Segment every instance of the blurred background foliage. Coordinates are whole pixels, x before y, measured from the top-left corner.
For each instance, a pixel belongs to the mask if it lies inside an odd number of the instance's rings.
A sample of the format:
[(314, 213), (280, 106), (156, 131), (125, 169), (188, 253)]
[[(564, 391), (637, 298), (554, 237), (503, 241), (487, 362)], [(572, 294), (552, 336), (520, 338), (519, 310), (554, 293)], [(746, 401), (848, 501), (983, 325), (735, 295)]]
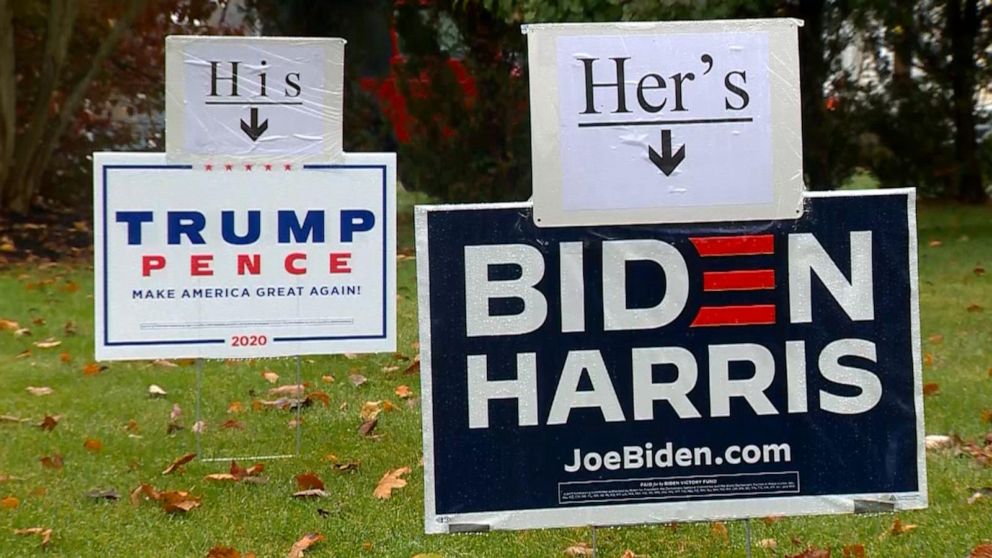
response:
[(367, 0), (0, 0), (0, 207), (21, 213), (52, 198), (68, 203), (89, 201), (89, 154), (95, 150), (163, 150), (164, 35), (180, 33), (346, 37), (345, 143), (350, 151), (396, 150), (403, 186), (449, 201), (522, 200), (530, 195), (530, 145), (526, 45), (520, 26), (527, 22), (626, 21), (776, 17), (801, 18), (800, 44), (805, 172), (809, 189), (840, 188), (855, 178), (884, 187), (914, 186), (927, 196), (973, 203), (987, 203), (992, 165), (992, 0), (924, 0), (916, 2), (857, 0)]

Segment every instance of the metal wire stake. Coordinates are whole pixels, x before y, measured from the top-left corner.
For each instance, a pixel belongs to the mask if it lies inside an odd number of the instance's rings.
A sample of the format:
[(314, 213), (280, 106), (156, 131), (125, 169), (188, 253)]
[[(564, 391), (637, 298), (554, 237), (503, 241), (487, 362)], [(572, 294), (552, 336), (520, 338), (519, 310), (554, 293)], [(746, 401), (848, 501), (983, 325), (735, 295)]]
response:
[(195, 418), (193, 427), (195, 439), (195, 452), (199, 457), (201, 453), (201, 435), (199, 425), (201, 418), (202, 378), (202, 368), (203, 364), (201, 358), (197, 358), (195, 362), (196, 374)]
[(751, 543), (751, 527), (750, 518), (745, 519), (746, 550), (746, 557), (751, 558), (752, 554)]
[[(295, 454), (297, 457), (301, 455), (302, 435), (301, 426), (302, 428), (301, 416), (302, 400), (297, 403), (296, 408), (295, 448)], [(299, 355), (296, 355), (295, 359), (296, 367), (296, 381), (297, 391), (302, 384), (301, 377), (301, 359)], [(302, 398), (302, 392), (298, 391), (298, 397)]]

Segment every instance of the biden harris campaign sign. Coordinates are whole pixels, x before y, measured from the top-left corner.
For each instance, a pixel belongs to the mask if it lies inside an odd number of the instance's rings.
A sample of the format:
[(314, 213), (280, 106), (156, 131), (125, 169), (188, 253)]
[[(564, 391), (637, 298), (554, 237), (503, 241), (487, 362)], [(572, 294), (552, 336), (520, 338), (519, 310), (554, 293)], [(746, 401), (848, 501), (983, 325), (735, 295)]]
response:
[(168, 164), (162, 154), (101, 154), (95, 156), (95, 274), (96, 354), (98, 359), (193, 357), (219, 358), (386, 351), (395, 348), (395, 154), (347, 154), (335, 164), (246, 163)]
[(918, 508), (926, 506), (916, 261), (915, 198), (911, 190), (809, 196), (801, 219), (766, 222), (535, 228), (529, 204), (421, 207), (416, 218), (423, 377), (426, 531), (435, 533), (495, 529), (616, 524)]

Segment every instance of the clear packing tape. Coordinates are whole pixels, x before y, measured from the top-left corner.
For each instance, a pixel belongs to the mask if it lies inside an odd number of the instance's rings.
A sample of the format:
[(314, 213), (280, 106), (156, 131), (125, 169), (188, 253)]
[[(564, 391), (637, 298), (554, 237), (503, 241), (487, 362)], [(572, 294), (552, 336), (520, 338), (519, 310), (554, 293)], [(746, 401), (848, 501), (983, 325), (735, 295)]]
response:
[(309, 162), (333, 162), (343, 158), (343, 80), (345, 39), (336, 38), (282, 38), (171, 36), (166, 40), (166, 150), (169, 163), (212, 164), (261, 164), (298, 165)]

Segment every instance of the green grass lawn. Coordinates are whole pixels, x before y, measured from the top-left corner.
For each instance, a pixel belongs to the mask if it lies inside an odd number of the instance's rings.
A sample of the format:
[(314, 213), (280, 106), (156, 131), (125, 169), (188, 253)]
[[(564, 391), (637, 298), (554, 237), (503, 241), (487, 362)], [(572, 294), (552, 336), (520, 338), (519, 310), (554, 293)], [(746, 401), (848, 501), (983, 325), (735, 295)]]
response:
[[(399, 261), (399, 355), (307, 357), (302, 360), (303, 380), (329, 395), (330, 405), (317, 403), (303, 411), (302, 456), (265, 462), (265, 484), (209, 482), (203, 476), (227, 471), (227, 463), (192, 461), (182, 471), (164, 477), (161, 472), (175, 458), (194, 449), (195, 367), (179, 361), (174, 368), (148, 362), (113, 363), (94, 376), (82, 372), (93, 356), (92, 267), (87, 264), (21, 264), (0, 269), (0, 317), (30, 329), (30, 337), (0, 330), (0, 414), (28, 419), (30, 423), (0, 422), (0, 556), (204, 556), (216, 544), (263, 556), (286, 556), (295, 540), (312, 531), (327, 537), (305, 555), (408, 557), (421, 553), (449, 557), (563, 556), (567, 546), (590, 539), (589, 529), (562, 529), (468, 535), (423, 535), (423, 479), (419, 401), (400, 399), (393, 391), (405, 383), (419, 396), (419, 377), (403, 373), (417, 352), (415, 260)], [(927, 434), (956, 433), (967, 439), (980, 438), (992, 429), (981, 413), (992, 406), (992, 273), (980, 274), (978, 268), (992, 268), (992, 209), (923, 205), (920, 209), (920, 276), (925, 381), (939, 384), (939, 393), (925, 398)], [(863, 544), (869, 556), (965, 557), (980, 542), (992, 542), (992, 496), (966, 503), (974, 488), (992, 486), (992, 469), (951, 451), (928, 454), (930, 509), (911, 513), (787, 518), (772, 522), (752, 520), (753, 540), (774, 539), (777, 549), (755, 547), (754, 556), (791, 556), (810, 546), (829, 548), (839, 558), (845, 545)], [(252, 409), (252, 400), (269, 399), (263, 369), (280, 374), (279, 385), (294, 382), (294, 359), (205, 363), (202, 414), (206, 424), (200, 456), (213, 457), (293, 453), (294, 441), (290, 411)], [(599, 556), (619, 558), (628, 548), (640, 556), (743, 556), (744, 522), (729, 522), (726, 537), (710, 523), (598, 529)], [(184, 490), (202, 498), (202, 506), (184, 515), (167, 515), (155, 502), (129, 503), (129, 492), (144, 482), (163, 490)], [(358, 435), (362, 404), (389, 399), (397, 409), (382, 412), (374, 438)], [(312, 470), (325, 481), (327, 498), (297, 501), (295, 475)], [(387, 500), (377, 500), (372, 492), (385, 472), (409, 466), (408, 483)], [(400, 248), (412, 245), (411, 196), (403, 196)], [(36, 536), (14, 536), (13, 528), (53, 528), (52, 542), (43, 551)], [(166, 434), (173, 404), (181, 406), (183, 431)], [(354, 472), (336, 472), (326, 455), (360, 464)], [(58, 452), (65, 457), (62, 469), (44, 468), (38, 459)], [(901, 535), (886, 534), (895, 518), (918, 527)], [(116, 490), (119, 501), (99, 500), (86, 496), (90, 490)], [(62, 416), (51, 432), (34, 427), (46, 414)], [(25, 391), (28, 386), (52, 387), (52, 395), (34, 396)], [(148, 398), (150, 383), (165, 389), (167, 397)], [(83, 447), (87, 438), (101, 441), (102, 450), (94, 453)], [(61, 345), (42, 349), (33, 344), (53, 336)], [(369, 380), (357, 388), (347, 378), (357, 372)], [(244, 430), (221, 427), (229, 418), (241, 422)], [(235, 400), (243, 405), (243, 413), (227, 412)]]

